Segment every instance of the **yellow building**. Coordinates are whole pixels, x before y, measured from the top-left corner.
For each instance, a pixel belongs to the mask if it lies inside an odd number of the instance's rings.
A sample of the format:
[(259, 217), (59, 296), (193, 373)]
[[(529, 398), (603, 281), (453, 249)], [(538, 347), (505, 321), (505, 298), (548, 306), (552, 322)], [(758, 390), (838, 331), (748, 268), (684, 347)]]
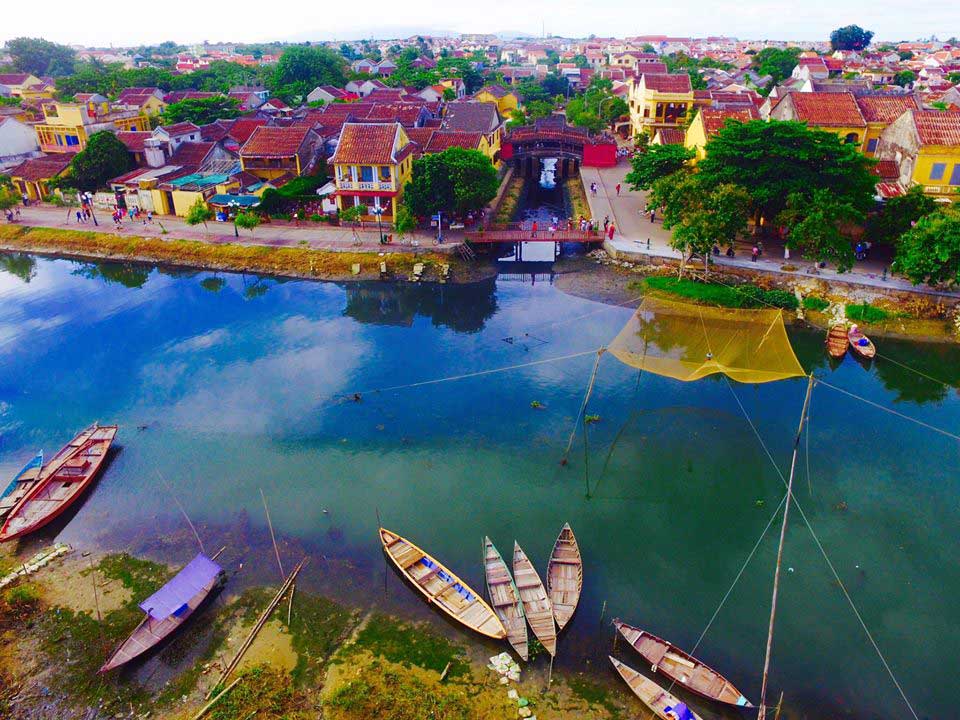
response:
[(56, 90), (54, 85), (42, 82), (25, 87), (21, 90), (20, 97), (25, 101), (34, 101), (49, 100), (54, 97)]
[(474, 94), (474, 99), (480, 102), (487, 103), (492, 103), (496, 105), (499, 113), (503, 117), (509, 117), (512, 111), (519, 107), (519, 98), (515, 93), (499, 85), (489, 85), (483, 87)]
[(44, 84), (42, 80), (36, 76), (29, 73), (2, 73), (0, 76), (0, 84), (9, 88), (12, 97), (23, 97), (23, 93), (24, 89), (33, 86)]
[(364, 205), (369, 209), (368, 218), (374, 218), (372, 210), (379, 207), (382, 211), (382, 221), (392, 222), (398, 205), (401, 201), (405, 185), (411, 177), (414, 147), (401, 124), (345, 123), (342, 128), (336, 151), (329, 162), (334, 168), (335, 174), (337, 206), (341, 212), (353, 206)]
[(629, 85), (628, 102), (632, 135), (648, 134), (651, 138), (657, 129), (683, 126), (694, 103), (694, 95), (688, 74), (651, 74), (645, 73), (636, 78), (631, 79)]
[(843, 142), (855, 145), (859, 150), (863, 149), (867, 132), (867, 124), (853, 94), (849, 92), (834, 93), (830, 92), (791, 92), (782, 97), (770, 113), (770, 120), (793, 121), (805, 122), (810, 127), (836, 134)]
[(922, 186), (926, 194), (945, 200), (960, 201), (960, 114), (930, 110), (908, 110), (882, 132), (877, 147), (876, 155), (878, 159), (895, 161), (900, 169), (899, 183), (905, 190), (914, 185)]
[(86, 104), (57, 102), (43, 105), (44, 122), (36, 124), (35, 129), (41, 150), (56, 153), (74, 153), (84, 149), (90, 136), (99, 131), (122, 132), (149, 131), (149, 118), (135, 111), (114, 111), (107, 102)]
[(914, 95), (878, 95), (876, 96), (860, 96), (855, 99), (867, 125), (863, 151), (865, 155), (874, 156), (883, 130), (902, 115), (909, 110), (920, 110)]
[(750, 106), (739, 109), (725, 109), (703, 108), (699, 110), (686, 130), (683, 142), (684, 146), (695, 151), (694, 163), (706, 157), (706, 147), (708, 140), (721, 130), (729, 119), (744, 122), (759, 119), (759, 112), (756, 107)]
[(239, 151), (242, 169), (264, 180), (273, 180), (283, 177), (289, 179), (312, 173), (316, 163), (319, 138), (310, 125), (296, 125), (284, 127), (264, 126), (257, 127)]
[(441, 126), (442, 130), (472, 133), (482, 133), (486, 137), (488, 148), (486, 152), (495, 166), (499, 166), (505, 124), (496, 106), (490, 102), (481, 102), (473, 101), (452, 102), (448, 104)]
[(54, 155), (29, 159), (9, 171), (12, 183), (20, 194), (26, 194), (30, 201), (40, 201), (48, 199), (50, 195), (49, 182), (67, 172), (71, 160), (70, 156)]

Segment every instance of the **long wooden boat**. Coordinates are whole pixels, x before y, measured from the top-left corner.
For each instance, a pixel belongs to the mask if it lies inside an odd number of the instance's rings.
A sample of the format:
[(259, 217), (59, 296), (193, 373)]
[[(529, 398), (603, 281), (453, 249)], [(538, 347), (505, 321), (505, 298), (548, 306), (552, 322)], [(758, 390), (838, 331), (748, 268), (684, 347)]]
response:
[(55, 519), (72, 505), (91, 484), (104, 462), (118, 430), (116, 425), (100, 426), (95, 423), (80, 433), (58, 453), (42, 470), (40, 478), (10, 511), (0, 531), (0, 542), (10, 540), (38, 530)]
[(854, 351), (862, 357), (869, 359), (873, 358), (876, 353), (876, 349), (872, 341), (866, 336), (855, 326), (848, 332), (848, 338), (850, 346)]
[(35, 485), (41, 474), (43, 463), (43, 454), (42, 450), (32, 459), (16, 474), (0, 496), (0, 523), (9, 513), (29, 491)]
[(636, 651), (650, 663), (653, 671), (660, 671), (667, 677), (693, 692), (706, 698), (734, 706), (753, 707), (743, 694), (726, 678), (702, 662), (668, 642), (652, 634), (624, 623), (619, 620), (614, 620), (614, 624), (619, 632)]
[(98, 672), (104, 673), (123, 665), (153, 648), (179, 628), (196, 610), (223, 579), (222, 568), (201, 552), (175, 576), (155, 593), (140, 603), (140, 608), (147, 614), (133, 632), (113, 653)]
[(516, 541), (514, 547), (513, 568), (514, 578), (519, 591), (527, 621), (534, 634), (544, 648), (553, 657), (556, 653), (556, 629), (553, 612), (552, 604), (544, 586), (532, 563)]
[(484, 540), (484, 561), (487, 590), (494, 611), (505, 627), (508, 641), (524, 661), (528, 661), (528, 638), (526, 621), (520, 594), (507, 566), (499, 552), (487, 536)]
[(551, 554), (547, 569), (546, 588), (553, 607), (553, 612), (558, 629), (562, 630), (569, 621), (576, 610), (581, 595), (583, 580), (583, 572), (582, 559), (578, 544), (570, 525), (568, 523), (563, 526)]
[(507, 638), (507, 632), (502, 623), (492, 609), (473, 589), (437, 560), (403, 537), (381, 527), (379, 531), (381, 542), (387, 555), (401, 572), (430, 602), (438, 607), (453, 619), (486, 636), (496, 639)]
[(663, 720), (701, 720), (700, 717), (674, 696), (662, 688), (655, 682), (645, 677), (640, 673), (611, 656), (608, 656), (617, 671), (633, 692), (657, 717)]
[(848, 344), (848, 337), (846, 328), (842, 325), (837, 324), (830, 327), (825, 342), (828, 354), (832, 357), (836, 359), (842, 358), (846, 353)]

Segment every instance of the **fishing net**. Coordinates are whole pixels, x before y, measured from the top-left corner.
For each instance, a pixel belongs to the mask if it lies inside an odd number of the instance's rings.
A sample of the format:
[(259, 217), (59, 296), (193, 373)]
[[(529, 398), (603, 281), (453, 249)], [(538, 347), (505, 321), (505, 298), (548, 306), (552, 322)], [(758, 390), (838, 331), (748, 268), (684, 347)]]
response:
[(745, 383), (763, 383), (805, 375), (792, 348), (785, 329), (782, 311), (778, 309), (736, 309), (707, 307), (647, 297), (608, 348), (609, 352), (627, 365), (684, 381), (693, 381), (714, 373), (723, 373), (735, 380)]

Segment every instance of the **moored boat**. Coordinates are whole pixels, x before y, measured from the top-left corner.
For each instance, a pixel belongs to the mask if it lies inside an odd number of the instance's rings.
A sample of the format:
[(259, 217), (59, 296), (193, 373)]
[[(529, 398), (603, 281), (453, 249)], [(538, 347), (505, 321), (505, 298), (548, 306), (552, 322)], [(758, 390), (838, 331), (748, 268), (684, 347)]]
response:
[(485, 575), (488, 594), (493, 609), (505, 627), (508, 641), (524, 661), (528, 660), (528, 638), (526, 620), (519, 592), (507, 566), (498, 550), (487, 536), (484, 540), (484, 557)]
[(401, 572), (430, 602), (438, 607), (453, 619), (486, 636), (496, 639), (503, 639), (507, 637), (506, 629), (491, 607), (471, 588), (450, 570), (410, 541), (399, 535), (381, 527), (379, 531), (381, 542), (386, 553)]
[(10, 511), (0, 530), (0, 542), (17, 538), (37, 530), (54, 520), (71, 506), (90, 485), (103, 465), (118, 430), (117, 426), (100, 426), (95, 423), (80, 433), (42, 468), (39, 478)]
[(29, 491), (35, 485), (41, 474), (43, 463), (43, 452), (41, 451), (26, 464), (13, 478), (9, 484), (0, 495), (0, 523), (9, 513)]
[(835, 324), (830, 327), (825, 342), (828, 354), (832, 357), (838, 359), (843, 357), (847, 351), (848, 341), (847, 331), (843, 325)]
[(223, 569), (204, 554), (200, 553), (159, 590), (139, 604), (146, 616), (132, 633), (114, 652), (97, 672), (104, 673), (123, 665), (155, 647), (176, 630), (189, 618), (223, 579)]
[(663, 720), (701, 720), (700, 716), (696, 714), (674, 696), (662, 688), (655, 682), (645, 677), (640, 673), (611, 656), (608, 656), (617, 671), (633, 692), (655, 715)]
[(635, 650), (651, 664), (651, 670), (661, 672), (667, 677), (693, 692), (706, 698), (734, 706), (753, 707), (743, 694), (726, 678), (702, 662), (668, 642), (652, 634), (624, 623), (619, 620), (614, 620), (614, 625), (620, 633)]
[(515, 541), (513, 564), (514, 580), (519, 591), (527, 621), (534, 634), (547, 652), (552, 656), (556, 654), (556, 629), (553, 612), (552, 604), (544, 586), (532, 563), (518, 544)]
[(569, 621), (576, 610), (582, 589), (583, 577), (582, 559), (578, 544), (569, 523), (563, 526), (554, 547), (547, 567), (546, 588), (553, 607), (553, 612), (558, 629), (562, 630)]
[(860, 331), (857, 325), (853, 325), (848, 332), (848, 338), (850, 346), (857, 354), (864, 358), (870, 359), (874, 357), (876, 353), (876, 349), (872, 341)]

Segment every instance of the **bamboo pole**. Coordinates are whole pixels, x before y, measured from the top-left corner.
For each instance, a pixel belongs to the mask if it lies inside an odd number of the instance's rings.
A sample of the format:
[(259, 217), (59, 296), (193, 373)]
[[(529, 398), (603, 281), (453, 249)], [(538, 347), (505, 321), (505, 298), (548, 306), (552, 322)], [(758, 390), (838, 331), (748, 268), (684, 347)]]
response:
[(265, 496), (262, 489), (259, 489), (264, 507), (272, 542), (281, 577), (281, 579), (285, 578), (285, 574), (282, 566), (273, 528)]
[[(256, 636), (265, 624), (295, 580), (302, 567), (306, 564), (308, 558), (304, 558), (294, 569), (290, 575), (284, 582), (270, 603), (260, 616), (253, 628), (233, 659), (228, 665), (214, 687), (220, 686), (236, 668), (245, 653), (249, 648)], [(212, 691), (206, 695), (206, 699), (211, 698)]]
[(765, 720), (766, 714), (766, 696), (776, 610), (777, 604), (781, 564), (794, 478), (799, 447), (814, 382), (813, 374), (811, 372), (803, 404), (800, 419), (795, 437), (791, 464), (787, 487), (787, 494), (780, 533), (776, 564), (775, 568), (770, 617), (769, 622), (764, 665), (762, 678), (761, 695), (757, 714), (758, 720)]
[(222, 698), (233, 689), (233, 687), (243, 679), (243, 676), (240, 676), (235, 679), (225, 688), (212, 699), (194, 716), (192, 720), (199, 720)]

